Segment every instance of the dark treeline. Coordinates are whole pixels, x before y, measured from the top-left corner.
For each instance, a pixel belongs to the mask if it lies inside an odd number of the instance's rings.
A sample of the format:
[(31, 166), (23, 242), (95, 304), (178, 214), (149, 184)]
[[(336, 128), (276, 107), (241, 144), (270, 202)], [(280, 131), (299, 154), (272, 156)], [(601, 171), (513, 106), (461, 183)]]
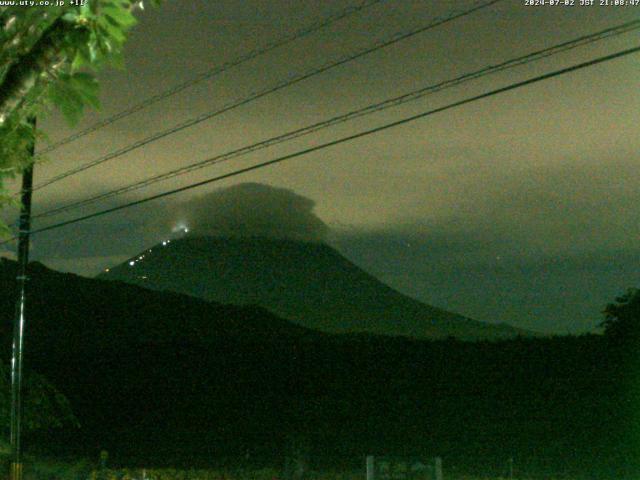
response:
[[(305, 444), (312, 468), (361, 467), (366, 454), (442, 455), (446, 467), (487, 475), (503, 474), (508, 457), (513, 457), (516, 471), (529, 474), (599, 478), (624, 478), (637, 471), (639, 454), (637, 343), (635, 337), (612, 330), (610, 334), (510, 340), (495, 342), (425, 341), (364, 335), (319, 335), (281, 321), (274, 328), (269, 314), (259, 309), (225, 307), (177, 295), (151, 292), (136, 287), (58, 274), (40, 268), (34, 275), (26, 349), (27, 366), (45, 375), (67, 395), (82, 427), (28, 437), (26, 444), (54, 453), (94, 456), (105, 447), (114, 463), (129, 466), (214, 466), (224, 462), (248, 466), (281, 465), (292, 438)], [(2, 295), (3, 346), (9, 347), (12, 302)], [(0, 276), (2, 291), (11, 291), (11, 279), (7, 273)], [(163, 333), (172, 318), (181, 331), (171, 335)], [(155, 305), (145, 310), (129, 310), (136, 302)], [(201, 321), (187, 320), (201, 308)], [(245, 334), (239, 326), (244, 321), (251, 327)], [(154, 315), (163, 326), (154, 328)]]

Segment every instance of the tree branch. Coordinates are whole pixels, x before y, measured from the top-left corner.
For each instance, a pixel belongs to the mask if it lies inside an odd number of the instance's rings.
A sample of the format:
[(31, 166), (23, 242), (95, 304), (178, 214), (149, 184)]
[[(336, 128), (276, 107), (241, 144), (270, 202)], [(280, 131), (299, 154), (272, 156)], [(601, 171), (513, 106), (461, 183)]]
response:
[[(0, 50), (0, 68), (6, 71), (12, 63), (16, 61), (17, 56), (26, 54), (33, 46), (47, 29), (46, 27), (52, 23), (58, 16), (51, 16), (51, 12), (44, 10), (38, 14), (34, 14), (30, 17), (20, 19), (20, 16), (15, 12), (4, 15), (0, 14), (0, 27), (3, 31), (0, 35), (2, 46)], [(44, 25), (41, 32), (38, 33), (39, 26)], [(37, 38), (34, 36), (37, 32)], [(3, 74), (0, 78), (4, 78)]]
[(73, 26), (59, 17), (43, 34), (30, 50), (29, 52), (21, 56), (9, 68), (0, 87), (0, 126), (2, 126), (11, 115), (22, 106), (27, 95), (36, 85), (41, 74), (49, 72), (51, 68), (64, 61), (67, 54), (64, 43), (65, 35)]

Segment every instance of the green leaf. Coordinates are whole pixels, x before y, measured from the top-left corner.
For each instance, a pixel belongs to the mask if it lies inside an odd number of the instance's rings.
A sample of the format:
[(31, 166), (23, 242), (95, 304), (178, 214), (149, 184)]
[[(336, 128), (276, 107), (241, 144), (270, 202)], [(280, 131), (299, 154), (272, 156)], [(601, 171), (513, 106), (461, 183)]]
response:
[(62, 20), (72, 23), (74, 23), (77, 21), (78, 17), (77, 13), (72, 11), (65, 13), (62, 17), (61, 16)]
[(99, 37), (98, 45), (98, 49), (104, 58), (109, 58), (112, 54), (114, 52), (114, 48), (112, 43), (109, 38), (103, 37)]
[(71, 67), (72, 71), (76, 71), (80, 69), (89, 65), (89, 53), (88, 48), (81, 47), (77, 51), (75, 56), (72, 62)]
[(102, 17), (98, 22), (98, 31), (100, 35), (109, 39), (113, 39), (122, 45), (126, 40), (126, 36), (121, 26), (116, 23), (114, 26), (113, 20), (109, 22), (109, 17)]
[(62, 78), (50, 85), (49, 93), (49, 97), (55, 106), (58, 107), (68, 122), (72, 125), (77, 124), (83, 111), (84, 105), (83, 97), (71, 87), (69, 78)]
[(99, 5), (100, 2), (97, 0), (87, 0), (83, 6), (82, 4), (81, 11), (83, 15), (87, 14), (92, 15), (92, 16), (97, 14), (98, 13)]
[(95, 64), (98, 58), (97, 39), (97, 35), (93, 29), (90, 33), (90, 37), (88, 43), (87, 41), (87, 45), (89, 56), (89, 64)]
[(99, 85), (97, 79), (92, 74), (80, 72), (76, 72), (69, 79), (69, 83), (77, 93), (81, 96), (83, 101), (97, 109), (100, 107), (99, 96)]
[(126, 29), (130, 28), (137, 24), (137, 20), (128, 8), (125, 8), (114, 4), (103, 7), (102, 11), (105, 15), (113, 20)]

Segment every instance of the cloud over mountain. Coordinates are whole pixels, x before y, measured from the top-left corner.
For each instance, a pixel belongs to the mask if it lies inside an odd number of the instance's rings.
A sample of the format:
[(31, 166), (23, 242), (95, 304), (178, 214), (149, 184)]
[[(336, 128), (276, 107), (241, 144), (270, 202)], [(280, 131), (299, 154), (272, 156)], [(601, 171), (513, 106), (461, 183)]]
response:
[(171, 208), (169, 217), (172, 223), (171, 228), (182, 225), (189, 227), (196, 235), (204, 235), (234, 237), (263, 237), (318, 242), (324, 239), (328, 230), (327, 226), (314, 212), (315, 202), (290, 190), (257, 183), (242, 183), (196, 197)]

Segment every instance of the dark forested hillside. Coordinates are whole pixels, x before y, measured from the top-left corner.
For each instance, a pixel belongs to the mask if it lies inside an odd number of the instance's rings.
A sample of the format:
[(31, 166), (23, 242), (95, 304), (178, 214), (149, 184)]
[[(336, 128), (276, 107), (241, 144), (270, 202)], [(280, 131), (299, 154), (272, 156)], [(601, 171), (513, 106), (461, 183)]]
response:
[[(442, 455), (447, 466), (496, 476), (511, 456), (520, 472), (543, 475), (549, 472), (596, 475), (588, 478), (623, 478), (638, 459), (633, 427), (628, 420), (633, 411), (634, 375), (627, 347), (597, 335), (540, 339), (515, 339), (496, 342), (426, 341), (368, 335), (324, 335), (292, 325), (257, 308), (243, 309), (212, 304), (185, 296), (149, 291), (130, 285), (59, 274), (36, 265), (32, 266), (31, 299), (26, 335), (26, 365), (51, 379), (68, 397), (83, 427), (28, 439), (27, 444), (45, 449), (94, 455), (102, 448), (109, 450), (114, 463), (145, 466), (161, 465), (178, 466), (213, 465), (242, 458), (258, 464), (280, 465), (289, 438), (302, 435), (310, 445), (313, 464), (318, 468), (341, 464), (360, 466), (365, 453)], [(4, 263), (1, 270), (3, 346), (9, 345), (13, 264)]]

